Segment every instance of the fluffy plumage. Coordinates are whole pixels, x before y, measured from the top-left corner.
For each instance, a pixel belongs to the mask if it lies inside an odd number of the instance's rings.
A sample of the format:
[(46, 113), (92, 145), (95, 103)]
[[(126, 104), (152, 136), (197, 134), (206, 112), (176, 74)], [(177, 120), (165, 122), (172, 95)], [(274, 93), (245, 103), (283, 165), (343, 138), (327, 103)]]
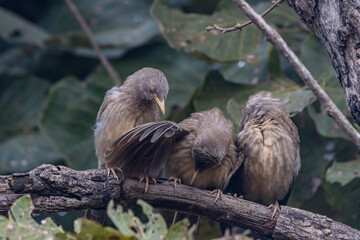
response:
[(106, 94), (97, 116), (94, 136), (95, 134), (95, 148), (99, 163), (99, 167), (104, 168), (105, 167), (104, 155), (105, 151), (109, 146), (112, 141), (131, 129), (139, 125), (149, 122), (159, 121), (160, 117), (159, 113), (158, 104), (155, 99), (157, 98), (164, 103), (168, 93), (168, 86), (167, 79), (161, 71), (151, 68), (144, 68), (129, 76), (121, 87), (116, 86), (109, 90)]
[[(112, 141), (131, 129), (139, 125), (149, 122), (159, 121), (160, 117), (158, 105), (163, 112), (165, 111), (164, 105), (168, 92), (168, 83), (166, 78), (162, 72), (153, 68), (143, 68), (128, 77), (121, 87), (116, 86), (107, 91), (97, 116), (94, 134), (95, 138), (95, 148), (98, 159), (98, 167), (111, 169), (114, 166), (108, 166), (105, 161), (105, 151), (110, 145)], [(87, 212), (87, 217), (100, 222), (102, 221), (105, 215), (103, 210), (97, 211), (92, 211)], [(138, 177), (140, 173), (144, 170), (144, 166), (138, 166), (138, 168), (124, 173), (128, 176)]]
[(233, 134), (233, 126), (230, 120), (225, 119), (221, 111), (216, 108), (206, 111), (192, 114), (190, 118), (184, 120), (178, 124), (170, 121), (165, 121), (145, 124), (137, 127), (131, 130), (113, 142), (106, 152), (105, 162), (110, 166), (118, 167), (125, 171), (136, 169), (138, 165), (144, 166), (148, 166), (149, 175), (155, 177), (159, 177), (164, 170), (164, 177), (175, 177), (181, 179), (183, 183), (189, 185), (194, 174), (198, 170), (199, 172), (193, 186), (204, 189), (214, 189), (218, 188), (224, 190), (230, 178), (230, 174), (234, 173), (236, 169), (242, 163), (237, 163), (235, 156), (236, 151)]
[[(125, 171), (136, 169), (138, 165), (147, 166), (149, 175), (153, 177), (159, 177), (164, 170), (164, 177), (181, 179), (182, 183), (200, 188), (209, 190), (218, 189), (222, 192), (226, 187), (231, 177), (241, 164), (236, 158), (236, 150), (233, 132), (233, 126), (232, 122), (226, 119), (220, 109), (214, 108), (211, 110), (195, 113), (178, 124), (168, 121), (144, 124), (131, 130), (113, 142), (106, 152), (106, 156), (105, 160), (108, 165), (119, 167)], [(197, 222), (198, 218), (191, 217), (190, 220), (193, 224)], [(182, 219), (182, 214), (175, 216), (174, 220)]]
[(299, 143), (300, 141), (297, 129), (279, 100), (271, 96), (271, 93), (262, 91), (250, 97), (242, 113), (242, 119), (240, 120), (239, 131), (236, 141), (238, 150), (238, 158), (244, 159), (244, 163), (234, 176), (229, 185), (230, 191), (234, 193), (243, 194), (244, 198), (265, 205), (273, 204), (275, 207), (274, 215), (277, 209), (278, 203), (285, 205), (287, 202), (293, 186), (294, 181), (299, 172), (301, 163), (299, 151)]
[(198, 171), (196, 178), (192, 184), (192, 186), (203, 189), (225, 189), (229, 181), (234, 169), (238, 168), (241, 163), (236, 161), (236, 154), (233, 133), (233, 126), (231, 122), (224, 117), (220, 109), (215, 108), (203, 112), (193, 113), (190, 118), (184, 120), (179, 125), (182, 130), (188, 133), (181, 138), (176, 140), (176, 144), (174, 145), (174, 149), (168, 159), (165, 170), (165, 176), (180, 178), (185, 185), (190, 185), (192, 179), (195, 172)]

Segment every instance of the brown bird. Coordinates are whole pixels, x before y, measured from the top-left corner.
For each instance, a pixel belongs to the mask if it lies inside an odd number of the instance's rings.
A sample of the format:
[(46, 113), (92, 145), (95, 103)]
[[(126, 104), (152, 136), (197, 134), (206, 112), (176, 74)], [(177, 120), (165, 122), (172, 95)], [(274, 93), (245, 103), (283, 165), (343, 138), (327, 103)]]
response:
[(214, 190), (217, 194), (215, 201), (220, 197), (222, 192), (226, 187), (231, 177), (242, 163), (236, 161), (236, 150), (233, 132), (233, 123), (225, 118), (221, 110), (215, 107), (211, 110), (195, 113), (178, 124), (168, 121), (144, 124), (131, 130), (113, 142), (113, 143), (107, 151), (105, 160), (107, 165), (119, 167), (125, 171), (132, 171), (139, 166), (148, 166), (148, 175), (154, 177), (160, 177), (162, 171), (164, 171), (164, 176), (168, 178), (174, 178), (174, 186), (180, 178), (182, 183), (203, 189)]
[[(98, 168), (108, 168), (108, 174), (112, 172), (117, 179), (115, 171), (116, 168), (121, 171), (121, 169), (116, 166), (106, 164), (105, 159), (105, 151), (110, 146), (111, 142), (129, 130), (139, 125), (150, 122), (155, 122), (161, 120), (158, 105), (165, 115), (165, 102), (169, 89), (167, 80), (164, 74), (160, 71), (156, 69), (147, 67), (139, 70), (133, 74), (129, 76), (121, 87), (116, 86), (107, 91), (97, 116), (94, 135), (95, 137), (95, 148), (98, 159)], [(92, 210), (87, 213), (87, 217), (101, 222), (105, 215), (103, 210), (97, 211)], [(138, 177), (144, 169), (140, 165), (138, 168), (123, 172), (127, 176), (131, 176)], [(95, 216), (100, 214), (103, 216)]]
[(278, 99), (273, 97), (269, 92), (262, 91), (249, 98), (243, 110), (236, 142), (238, 150), (238, 158), (244, 159), (244, 163), (233, 177), (229, 185), (228, 189), (233, 193), (243, 194), (243, 198), (274, 208), (272, 219), (280, 209), (279, 204), (286, 205), (293, 187), (294, 181), (299, 172), (301, 163), (299, 151), (299, 143), (300, 141), (297, 128)]
[(187, 185), (191, 185), (203, 189), (225, 189), (231, 176), (236, 170), (235, 168), (241, 166), (236, 161), (236, 148), (234, 142), (232, 123), (224, 117), (220, 109), (214, 108), (210, 110), (191, 114), (190, 118), (184, 120), (178, 124), (170, 121), (164, 121), (145, 124), (137, 127), (131, 130), (113, 142), (106, 152), (106, 156), (105, 161), (108, 166), (121, 168), (124, 171), (128, 171), (132, 172), (140, 166), (148, 166), (148, 170), (149, 176), (155, 177), (159, 177), (164, 170), (164, 176), (179, 179)]

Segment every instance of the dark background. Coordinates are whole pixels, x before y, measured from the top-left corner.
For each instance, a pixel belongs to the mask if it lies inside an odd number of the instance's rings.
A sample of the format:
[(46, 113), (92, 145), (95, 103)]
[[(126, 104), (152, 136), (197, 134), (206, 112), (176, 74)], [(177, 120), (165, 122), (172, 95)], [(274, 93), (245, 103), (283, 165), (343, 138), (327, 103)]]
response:
[[(331, 118), (326, 115), (311, 92), (303, 84), (295, 72), (279, 55), (254, 26), (250, 25), (242, 30), (223, 35), (219, 32), (207, 32), (204, 28), (215, 23), (223, 28), (247, 21), (243, 14), (230, 1), (202, 0), (161, 1), (131, 0), (77, 0), (74, 1), (94, 32), (95, 38), (124, 81), (128, 75), (145, 66), (155, 67), (164, 72), (168, 79), (170, 87), (166, 110), (167, 114), (164, 118), (179, 121), (188, 116), (191, 112), (204, 110), (216, 106), (221, 108), (234, 123), (236, 130), (242, 107), (249, 95), (261, 90), (268, 90), (281, 99), (300, 131), (302, 167), (288, 205), (326, 215), (360, 230), (360, 162), (357, 149), (339, 129)], [(1, 0), (0, 11), (0, 174), (27, 171), (44, 163), (61, 164), (77, 169), (97, 168), (93, 144), (93, 125), (105, 91), (114, 84), (101, 65), (74, 17), (63, 1), (39, 0)], [(284, 38), (309, 69), (340, 109), (350, 119), (343, 93), (323, 46), (301, 22), (299, 18), (285, 2), (265, 18)], [(53, 218), (66, 229), (72, 229), (72, 219), (82, 216), (82, 212), (51, 214)], [(215, 223), (204, 222), (211, 227), (202, 229), (204, 236), (219, 236), (219, 229)], [(268, 0), (257, 0), (250, 3), (260, 13), (271, 4)]]

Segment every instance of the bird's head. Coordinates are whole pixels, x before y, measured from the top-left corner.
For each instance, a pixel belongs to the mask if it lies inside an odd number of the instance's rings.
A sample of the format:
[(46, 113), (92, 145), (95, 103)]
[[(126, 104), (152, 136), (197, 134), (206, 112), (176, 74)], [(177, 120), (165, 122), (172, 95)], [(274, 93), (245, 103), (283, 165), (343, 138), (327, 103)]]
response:
[(231, 138), (225, 135), (223, 130), (214, 128), (202, 133), (202, 136), (197, 138), (194, 143), (193, 151), (192, 152), (195, 163), (195, 168), (201, 172), (207, 169), (220, 165), (223, 159), (226, 155)]
[(135, 85), (134, 88), (136, 92), (136, 97), (141, 100), (150, 102), (151, 101), (155, 101), (159, 106), (163, 114), (165, 114), (165, 100), (166, 100), (169, 88), (167, 80), (164, 74), (159, 70), (150, 67), (146, 67), (139, 70), (130, 76), (127, 80), (128, 84)]

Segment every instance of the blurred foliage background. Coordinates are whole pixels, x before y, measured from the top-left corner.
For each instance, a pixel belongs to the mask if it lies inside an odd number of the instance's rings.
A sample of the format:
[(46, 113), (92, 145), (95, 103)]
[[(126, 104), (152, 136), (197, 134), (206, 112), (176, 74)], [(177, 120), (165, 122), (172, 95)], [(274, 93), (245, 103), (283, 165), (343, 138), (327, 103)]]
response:
[[(207, 109), (216, 106), (222, 109), (233, 122), (236, 130), (244, 103), (250, 95), (260, 90), (268, 90), (280, 98), (300, 130), (302, 167), (296, 182), (289, 205), (325, 215), (356, 228), (360, 229), (360, 160), (356, 147), (324, 112), (312, 93), (307, 89), (294, 71), (254, 26), (250, 25), (242, 30), (223, 35), (219, 32), (206, 32), (206, 26), (216, 24), (222, 27), (229, 27), (247, 20), (243, 13), (229, 0), (90, 0), (74, 1), (94, 32), (96, 40), (124, 81), (128, 75), (145, 66), (155, 67), (164, 72), (168, 79), (170, 87), (165, 118), (180, 122), (192, 112)], [(62, 164), (77, 169), (97, 168), (93, 144), (93, 128), (96, 116), (105, 92), (114, 84), (100, 64), (85, 35), (64, 1), (38, 0), (0, 0), (0, 174), (27, 171), (43, 163)], [(264, 18), (277, 29), (346, 116), (351, 120), (345, 103), (343, 91), (332, 68), (329, 57), (322, 44), (301, 22), (299, 18), (285, 2)], [(72, 227), (72, 219), (82, 216), (81, 212), (51, 214), (54, 220), (66, 229)], [(251, 4), (259, 13), (271, 5), (269, 0), (251, 0)], [(213, 227), (203, 230), (207, 236), (220, 236), (219, 228), (208, 222)]]

